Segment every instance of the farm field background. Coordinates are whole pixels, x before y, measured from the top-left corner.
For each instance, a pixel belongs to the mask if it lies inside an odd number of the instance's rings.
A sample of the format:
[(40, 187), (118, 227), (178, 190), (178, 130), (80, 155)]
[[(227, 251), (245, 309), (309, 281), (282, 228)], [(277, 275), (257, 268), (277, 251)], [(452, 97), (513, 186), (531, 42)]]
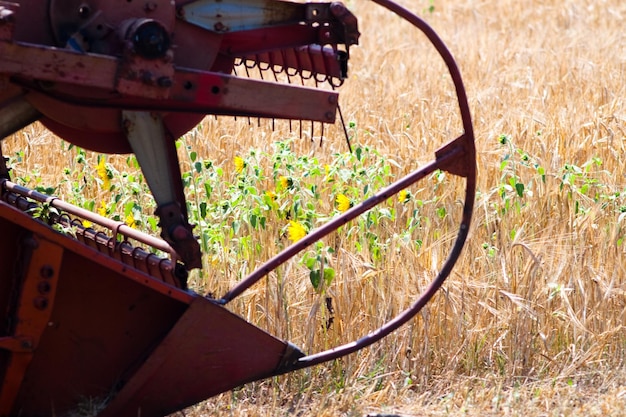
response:
[[(626, 242), (626, 3), (621, 0), (596, 1), (406, 1), (400, 2), (427, 20), (452, 50), (463, 75), (472, 110), (477, 141), (478, 184), (473, 223), (464, 252), (444, 287), (411, 323), (376, 345), (333, 363), (244, 386), (184, 411), (186, 416), (356, 416), (386, 414), (415, 415), (623, 415), (626, 408)], [(360, 18), (361, 45), (351, 50), (349, 78), (339, 92), (353, 151), (350, 155), (341, 127), (312, 128), (280, 122), (207, 117), (202, 124), (179, 140), (179, 151), (190, 209), (202, 240), (205, 268), (191, 276), (190, 283), (197, 292), (219, 295), (292, 242), (299, 227), (305, 233), (385, 185), (432, 159), (434, 150), (462, 133), (455, 99), (445, 68), (421, 34), (368, 0), (347, 0), (347, 6)], [(313, 353), (361, 337), (408, 306), (433, 277), (455, 238), (464, 182), (439, 171), (294, 259), (235, 302), (231, 308), (251, 322)], [(69, 201), (156, 234), (153, 204), (133, 157), (99, 155), (67, 145), (36, 123), (2, 142), (17, 182), (49, 191)]]

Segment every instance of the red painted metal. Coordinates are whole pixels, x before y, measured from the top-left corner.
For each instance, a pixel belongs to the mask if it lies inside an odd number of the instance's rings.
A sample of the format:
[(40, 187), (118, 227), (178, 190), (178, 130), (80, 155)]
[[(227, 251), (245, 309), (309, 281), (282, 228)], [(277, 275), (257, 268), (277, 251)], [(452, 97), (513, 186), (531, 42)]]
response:
[[(88, 400), (106, 410), (104, 415), (127, 416), (161, 416), (252, 380), (274, 375), (284, 364), (299, 356), (299, 351), (288, 344), (273, 337), (207, 299), (172, 286), (55, 231), (0, 200), (0, 230), (20, 239), (0, 241), (1, 298), (0, 311), (1, 382), (0, 415), (36, 416), (41, 415), (64, 415), (76, 410)], [(42, 283), (50, 283), (50, 289), (43, 288)]]
[[(175, 195), (175, 201), (158, 201), (162, 225), (175, 232), (162, 234), (170, 244), (56, 199), (11, 183), (5, 161), (0, 159), (0, 232), (9, 238), (0, 242), (0, 416), (70, 415), (89, 403), (92, 416), (162, 416), (242, 384), (335, 359), (377, 342), (416, 315), (448, 277), (467, 238), (473, 207), (476, 173), (473, 127), (463, 83), (453, 58), (434, 31), (413, 13), (388, 0), (372, 0), (423, 31), (447, 64), (456, 92), (464, 130), (460, 136), (435, 152), (435, 160), (387, 187), (311, 233), (267, 262), (218, 300), (207, 299), (186, 290), (186, 269), (200, 264), (200, 254), (186, 255), (185, 245), (197, 245), (187, 221), (181, 182), (158, 189), (165, 196)], [(357, 18), (341, 3), (298, 3), (276, 0), (164, 0), (112, 3), (106, 0), (21, 0), (16, 3), (0, 2), (0, 140), (37, 119), (71, 143), (101, 152), (122, 153), (140, 149), (130, 144), (122, 112), (149, 111), (153, 119), (162, 121), (164, 134), (147, 147), (167, 147), (170, 178), (179, 174), (173, 140), (197, 124), (205, 114), (268, 117), (334, 122), (339, 98), (334, 90), (346, 78), (350, 46), (358, 44)], [(407, 310), (361, 339), (323, 352), (306, 355), (296, 347), (270, 335), (227, 310), (225, 305), (285, 261), (354, 218), (428, 175), (439, 168), (466, 180), (465, 202), (456, 242), (432, 284)], [(331, 85), (326, 90), (250, 79), (237, 74), (236, 65), (262, 68)], [(62, 213), (48, 216), (47, 223), (73, 228), (74, 236), (65, 235), (25, 213), (45, 203)], [(238, 7), (253, 11), (251, 16), (239, 20)], [(182, 226), (186, 236), (179, 242), (174, 239)], [(98, 229), (83, 226), (83, 219), (93, 223)], [(158, 248), (164, 257), (151, 253)], [(202, 18), (191, 15), (207, 12)]]
[[(45, 8), (40, 0), (21, 0), (18, 7), (10, 6), (13, 18), (0, 20), (0, 74), (11, 75), (14, 83), (30, 92), (25, 98), (43, 114), (42, 122), (62, 137), (86, 148), (109, 153), (130, 153), (120, 122), (120, 109), (139, 109), (163, 112), (164, 125), (175, 139), (196, 125), (204, 114), (222, 114), (311, 120), (333, 123), (336, 110), (336, 94), (290, 85), (271, 84), (228, 76), (235, 58), (268, 51), (297, 50), (318, 42), (320, 27), (295, 24), (224, 34), (201, 30), (183, 19), (174, 19), (176, 12), (171, 1), (153, 1), (149, 9), (139, 2), (127, 2), (113, 7), (104, 0), (86, 2), (70, 1), (52, 1), (44, 25), (31, 27)], [(159, 59), (148, 59), (134, 52), (120, 33), (131, 20), (147, 19), (158, 21), (168, 31), (175, 34), (175, 47)], [(342, 59), (330, 59), (337, 53), (331, 48), (320, 54), (313, 48), (310, 61), (328, 64), (315, 68), (317, 72), (327, 71), (331, 77), (342, 76), (337, 64)], [(71, 47), (73, 38), (62, 35), (68, 27), (81, 28), (76, 34), (96, 37), (88, 53)], [(354, 24), (347, 32), (353, 44), (359, 35)], [(324, 44), (341, 42), (340, 35), (325, 36)], [(320, 26), (330, 33), (337, 32), (336, 26)], [(27, 17), (25, 10), (35, 10), (36, 14)], [(320, 3), (319, 11), (331, 8)], [(269, 34), (280, 31), (274, 38)], [(194, 118), (190, 113), (199, 113)]]
[(58, 284), (58, 273), (63, 257), (63, 252), (61, 248), (46, 240), (33, 236), (28, 238), (24, 243), (27, 247), (25, 251), (30, 257), (21, 286), (20, 302), (15, 312), (15, 319), (13, 334), (2, 337), (0, 342), (5, 342), (5, 347), (12, 352), (12, 357), (6, 368), (3, 384), (3, 389), (0, 395), (0, 415), (7, 415), (11, 414), (11, 408), (24, 385), (24, 379), (40, 343), (44, 331), (48, 325), (54, 305), (55, 295)]
[[(72, 231), (77, 239), (86, 245), (144, 272), (165, 282), (180, 288), (185, 288), (186, 273), (176, 266), (177, 255), (165, 241), (138, 231), (121, 222), (114, 221), (84, 209), (66, 203), (56, 198), (45, 195), (5, 180), (2, 184), (6, 192), (3, 197), (4, 201), (23, 211), (30, 211), (38, 207), (37, 203), (45, 203), (58, 210), (64, 214), (53, 218), (54, 222)], [(162, 258), (141, 247), (135, 247), (130, 244), (130, 240), (169, 255), (171, 259)], [(83, 225), (85, 221), (104, 230), (109, 230), (108, 234)]]

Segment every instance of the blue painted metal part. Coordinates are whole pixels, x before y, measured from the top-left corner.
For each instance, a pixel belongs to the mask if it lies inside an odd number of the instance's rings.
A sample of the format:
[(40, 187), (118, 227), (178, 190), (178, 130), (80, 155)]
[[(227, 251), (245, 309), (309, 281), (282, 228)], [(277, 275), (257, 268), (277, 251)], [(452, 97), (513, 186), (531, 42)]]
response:
[(313, 3), (305, 4), (279, 1), (259, 0), (230, 0), (226, 2), (211, 0), (199, 0), (188, 4), (182, 7), (181, 19), (210, 31), (218, 33), (224, 33), (250, 30), (303, 22), (311, 23), (325, 21), (329, 16), (329, 3)]

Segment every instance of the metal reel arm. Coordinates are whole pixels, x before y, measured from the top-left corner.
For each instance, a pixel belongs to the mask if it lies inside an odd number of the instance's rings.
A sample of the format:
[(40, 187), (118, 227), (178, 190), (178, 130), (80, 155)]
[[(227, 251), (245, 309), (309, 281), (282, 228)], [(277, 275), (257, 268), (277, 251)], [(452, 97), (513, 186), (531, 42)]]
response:
[(449, 71), (455, 88), (463, 125), (464, 133), (435, 152), (435, 160), (387, 187), (301, 239), (267, 262), (226, 293), (217, 303), (226, 304), (242, 293), (248, 288), (282, 264), (312, 244), (326, 236), (345, 224), (438, 169), (446, 171), (454, 175), (465, 178), (466, 186), (462, 216), (456, 240), (440, 271), (427, 289), (410, 307), (376, 330), (357, 340), (323, 352), (302, 357), (289, 363), (285, 363), (275, 372), (278, 374), (315, 365), (353, 353), (380, 340), (413, 318), (428, 302), (445, 281), (459, 257), (468, 235), (474, 206), (476, 180), (475, 143), (472, 120), (466, 93), (458, 67), (451, 53), (437, 34), (426, 22), (408, 10), (388, 0), (371, 0), (400, 16), (422, 31), (427, 37), (441, 56)]

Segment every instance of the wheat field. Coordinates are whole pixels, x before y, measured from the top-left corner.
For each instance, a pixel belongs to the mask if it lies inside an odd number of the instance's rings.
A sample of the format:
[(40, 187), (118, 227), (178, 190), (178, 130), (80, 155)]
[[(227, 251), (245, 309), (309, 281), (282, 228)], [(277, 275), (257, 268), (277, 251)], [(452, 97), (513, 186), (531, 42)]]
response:
[[(620, 0), (584, 1), (407, 0), (400, 2), (428, 21), (452, 50), (463, 75), (474, 120), (476, 138), (478, 177), (473, 224), (462, 255), (443, 288), (414, 320), (378, 344), (332, 363), (251, 384), (210, 399), (179, 414), (194, 417), (208, 416), (523, 415), (527, 416), (624, 415), (626, 406), (626, 280), (623, 214), (626, 210), (626, 3)], [(323, 295), (312, 290), (306, 268), (294, 259), (232, 304), (232, 309), (253, 323), (314, 353), (358, 338), (406, 308), (434, 276), (456, 233), (464, 181), (448, 176), (442, 180), (431, 177), (411, 188), (413, 195), (440, 202), (421, 213), (430, 219), (420, 238), (420, 247), (402, 245), (398, 233), (408, 219), (399, 202), (391, 204), (398, 214), (393, 221), (373, 227), (379, 239), (389, 242), (383, 257), (374, 261), (372, 252), (354, 250), (356, 237), (336, 233), (323, 243), (336, 249), (330, 261), (337, 274)], [(433, 158), (433, 151), (462, 132), (452, 87), (443, 65), (420, 33), (368, 0), (347, 0), (346, 5), (359, 17), (361, 44), (351, 50), (349, 79), (338, 91), (353, 147), (368, 146), (393, 161), (391, 176), (398, 178)], [(234, 177), (233, 159), (253, 148), (273, 153), (272, 143), (294, 135), (285, 124), (207, 117), (184, 141), (189, 147)], [(76, 163), (74, 154), (37, 123), (2, 142), (5, 155), (22, 153), (23, 157), (13, 163), (13, 175), (32, 185), (58, 183)], [(241, 261), (215, 256), (192, 281), (197, 291), (221, 293), (285, 246), (283, 218), (274, 217), (263, 231), (245, 230), (263, 248)], [(320, 142), (319, 133), (292, 140), (294, 153), (318, 158), (320, 165), (329, 164), (347, 149), (341, 127), (327, 127)], [(326, 329), (329, 312), (323, 309), (325, 295), (334, 302), (334, 324)], [(86, 187), (87, 198), (99, 201), (105, 192), (96, 187)], [(326, 189), (319, 198), (332, 208), (334, 195)], [(107, 157), (112, 166), (123, 166), (126, 156)], [(181, 153), (182, 171), (190, 168), (189, 154)], [(95, 170), (98, 155), (87, 152), (86, 157)], [(56, 191), (64, 198), (63, 186)]]

